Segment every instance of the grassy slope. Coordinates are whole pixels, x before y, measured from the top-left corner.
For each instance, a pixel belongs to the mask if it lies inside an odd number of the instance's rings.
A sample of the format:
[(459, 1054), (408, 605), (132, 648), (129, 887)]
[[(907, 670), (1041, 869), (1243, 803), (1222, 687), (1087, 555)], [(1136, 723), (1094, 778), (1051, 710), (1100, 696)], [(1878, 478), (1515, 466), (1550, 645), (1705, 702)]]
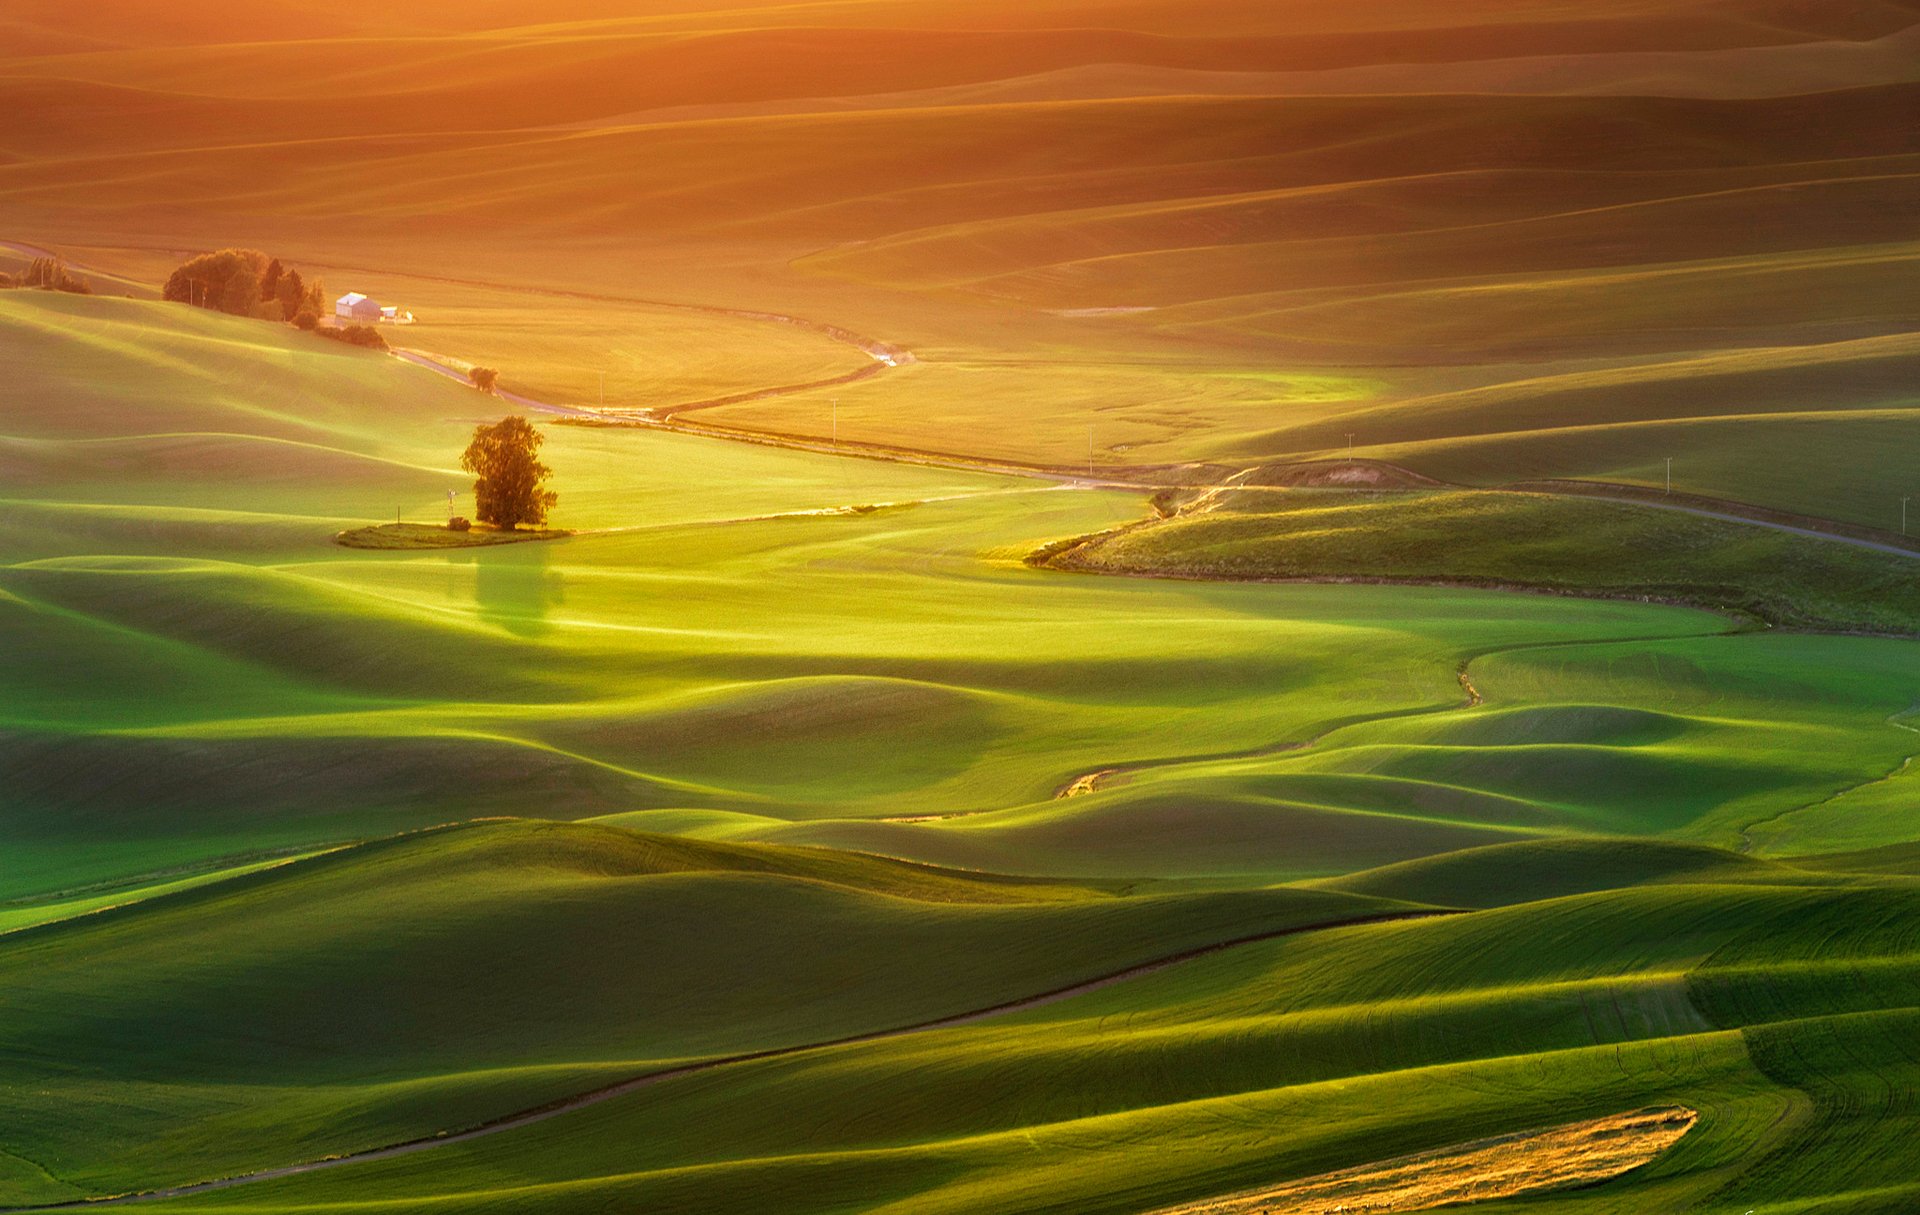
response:
[[(682, 1059), (775, 1047), (904, 1025), (1018, 998), (1220, 939), (1367, 914), (1392, 905), (1364, 897), (1279, 890), (1116, 897), (1098, 889), (1001, 880), (829, 853), (684, 842), (599, 826), (502, 821), (429, 831), (133, 902), (121, 909), (0, 937), (9, 1043), (6, 1149), (89, 1194), (166, 1180), (183, 1181), (385, 1143), (479, 1121)], [(13, 1201), (60, 1192), (10, 1187)]]
[[(975, 859), (945, 853), (942, 830), (880, 825), (881, 846), (1030, 871), (1061, 865), (1107, 874), (1219, 870), (1223, 856), (1176, 802), (1146, 807), (1129, 835), (1101, 830), (1100, 806), (1036, 806), (1075, 775), (1114, 763), (1245, 752), (1367, 713), (1452, 707), (1459, 656), (1505, 646), (1712, 631), (1715, 623), (1684, 613), (1467, 595), (1072, 581), (1022, 568), (1016, 558), (1047, 537), (1109, 526), (1138, 508), (1120, 496), (1057, 492), (998, 479), (649, 435), (554, 428), (546, 453), (562, 479), (558, 524), (614, 530), (548, 544), (418, 555), (350, 552), (327, 540), (358, 501), (426, 500), (454, 478), (432, 469), (461, 443), (475, 394), (372, 355), (334, 349), (282, 330), (152, 304), (9, 298), (8, 344), (24, 384), (5, 426), (32, 501), (10, 511), (1, 610), (21, 644), (8, 652), (11, 821), (28, 856), (8, 893), (29, 894), (229, 853), (333, 841), (487, 811), (586, 816), (648, 808), (742, 811), (778, 821), (1029, 807), (996, 844), (985, 820), (965, 833)], [(1398, 859), (1365, 845), (1285, 860), (1289, 821), (1231, 783), (1215, 795), (1263, 865), (1296, 874)], [(839, 504), (926, 499), (924, 506), (853, 516), (724, 521)], [(477, 764), (492, 774), (482, 789), (463, 776)], [(335, 472), (366, 468), (364, 489)]]
[[(327, 541), (354, 500), (432, 494), (452, 476), (426, 471), (460, 444), (475, 394), (412, 370), (277, 329), (153, 305), (14, 297), (4, 337), (27, 384), (5, 426), (35, 500), (10, 511), (1, 610), (14, 637), (5, 753), (16, 794), (6, 813), (22, 857), (4, 892), (21, 896), (267, 848), (299, 848), (489, 812), (581, 817), (652, 810), (675, 830), (862, 848), (975, 867), (1112, 876), (1333, 873), (1546, 831), (1682, 832), (1710, 840), (1804, 847), (1898, 832), (1898, 784), (1880, 781), (1910, 753), (1911, 734), (1882, 723), (1913, 703), (1909, 659), (1897, 643), (1717, 638), (1724, 624), (1677, 610), (1446, 592), (1256, 587), (1078, 579), (1024, 569), (1017, 559), (1045, 538), (1110, 527), (1139, 508), (1121, 496), (1052, 491), (997, 479), (652, 435), (553, 428), (546, 453), (561, 475), (560, 524), (614, 529), (549, 544), (425, 554), (350, 552)], [(955, 498), (857, 516), (720, 521), (838, 504)], [(1651, 638), (1672, 637), (1680, 660), (1627, 682), (1628, 658)], [(1117, 766), (1127, 774), (1091, 799), (1049, 800), (1074, 777)], [(1463, 713), (1455, 669), (1473, 655), (1487, 708)], [(1790, 759), (1755, 744), (1786, 728), (1807, 745)], [(167, 455), (101, 467), (102, 453), (129, 445)], [(871, 822), (872, 818), (991, 811), (933, 824)], [(340, 467), (371, 469), (365, 491), (338, 482)], [(1808, 696), (1783, 700), (1765, 681), (1785, 677)]]
[[(11, 5), (0, 119), (0, 235), (67, 239), (151, 267), (181, 246), (255, 240), (293, 257), (372, 264), (524, 382), (583, 397), (586, 362), (624, 361), (629, 394), (839, 365), (840, 352), (756, 326), (689, 326), (636, 302), (548, 315), (605, 327), (563, 346), (511, 318), (545, 286), (806, 311), (904, 341), (927, 360), (846, 393), (842, 434), (1077, 463), (1094, 422), (1101, 461), (1262, 460), (1360, 445), (1463, 482), (1552, 475), (1648, 480), (1671, 454), (1684, 487), (1884, 526), (1906, 483), (1911, 405), (1910, 56), (1865, 44), (1913, 24), (1912, 4), (1313, 4), (915, 3), (812, 6), (634, 14), (629, 4), (191, 5)], [(1118, 496), (1015, 494), (861, 517), (721, 525), (745, 514), (1005, 489), (991, 480), (624, 435), (556, 434), (566, 526), (647, 530), (505, 554), (347, 555), (312, 540), (350, 523), (439, 512), (472, 394), (271, 329), (116, 304), (0, 297), (9, 372), (0, 466), (15, 496), (0, 530), (9, 894), (494, 809), (823, 842), (1036, 871), (1202, 874), (1246, 887), (1498, 840), (1655, 831), (1785, 856), (1911, 838), (1911, 646), (1856, 638), (1726, 637), (1689, 612), (1439, 592), (1092, 584), (1018, 569), (1022, 552), (1138, 513)], [(1450, 921), (1342, 932), (1231, 953), (1018, 1019), (705, 1075), (487, 1143), (178, 1204), (249, 1210), (1129, 1210), (1481, 1134), (1673, 1099), (1703, 1108), (1703, 1127), (1660, 1165), (1552, 1210), (1897, 1211), (1912, 1206), (1913, 900), (1900, 855), (1780, 867), (1665, 841), (1471, 853), (1350, 880), (1355, 887), (1485, 905), (1625, 885)], [(862, 859), (675, 859), (606, 829), (532, 825), (444, 833), (227, 882), (0, 941), (13, 1080), (0, 1180), (32, 1198), (236, 1166), (490, 1112), (642, 1058), (963, 999), (1008, 980), (997, 945), (1036, 983), (1098, 955), (1324, 905), (1284, 892), (1137, 899), (991, 882), (977, 904)], [(823, 433), (825, 392), (709, 415)], [(1105, 791), (1054, 804), (1057, 783), (1118, 764)], [(404, 270), (500, 283), (431, 298)], [(224, 1014), (232, 998), (294, 1040), (267, 1042)], [(898, 989), (862, 966), (891, 955), (924, 978)], [(1461, 711), (1453, 673), (1467, 657), (1486, 707)], [(991, 809), (931, 825), (844, 817)], [(561, 963), (595, 998), (554, 1007)]]
[(1651, 507), (1544, 495), (1455, 491), (1361, 495), (1343, 491), (1248, 491), (1217, 496), (1189, 513), (1094, 539), (1052, 557), (1049, 564), (1073, 570), (1196, 577), (1294, 579), (1330, 578), (1431, 580), (1654, 598), (1751, 613), (1774, 625), (1905, 634), (1920, 632), (1920, 619), (1910, 593), (1917, 559)]
[[(1689, 968), (1739, 931), (1899, 882), (1646, 842), (1471, 854), (1350, 880), (1355, 893), (1269, 890), (1239, 874), (1330, 873), (1487, 842), (1575, 833), (1684, 834), (1790, 853), (1906, 838), (1889, 789), (1912, 735), (1881, 720), (1910, 704), (1915, 675), (1902, 642), (1724, 633), (1721, 621), (1675, 609), (1452, 592), (1070, 579), (1020, 565), (1037, 540), (1122, 520), (1139, 507), (1112, 495), (1013, 491), (997, 481), (619, 433), (554, 431), (555, 466), (580, 469), (588, 518), (648, 493), (669, 517), (620, 534), (462, 554), (354, 554), (331, 545), (321, 517), (198, 506), (227, 481), (57, 480), (5, 572), (12, 650), (15, 890), (50, 890), (132, 869), (516, 807), (569, 817), (658, 804), (616, 823), (849, 845), (1023, 871), (1206, 875), (1220, 894), (1135, 893), (935, 874), (841, 854), (660, 842), (607, 825), (501, 824), (430, 833), (240, 876), (0, 938), (14, 1056), (7, 1183), (24, 1200), (192, 1178), (460, 1125), (675, 1058), (835, 1035), (1016, 997), (1176, 948), (1372, 906), (1371, 895), (1482, 905), (1627, 886), (1442, 927), (1370, 931), (1234, 955), (999, 1024), (724, 1071), (473, 1147), (194, 1201), (246, 1208), (388, 1201), (574, 1212), (612, 1202), (722, 1211), (775, 1196), (790, 1209), (1126, 1209), (1654, 1099), (1691, 1101), (1710, 1115), (1697, 1142), (1591, 1209), (1703, 1194), (1786, 1141), (1806, 1160), (1888, 1131), (1811, 1027), (1754, 1029), (1759, 1055), (1721, 1027), (1753, 1022)], [(460, 435), (464, 391), (349, 352), (308, 351), (277, 330), (166, 309), (31, 299), (22, 351), (71, 317), (102, 383), (142, 382), (150, 425), (189, 466), (252, 431), (318, 434), (347, 459), (377, 443), (408, 468)], [(289, 377), (355, 374), (360, 413), (283, 414), (179, 384), (205, 347)], [(706, 460), (736, 462), (743, 504), (844, 502), (866, 477), (974, 497), (867, 515), (705, 525)], [(17, 412), (27, 452), (115, 439), (108, 413)], [(1791, 957), (1729, 976), (1780, 999), (1842, 999)], [(1066, 777), (1119, 761), (1139, 765), (1093, 796), (1028, 805)], [(331, 486), (292, 461), (290, 505), (314, 511)], [(844, 815), (994, 808), (940, 823), (867, 823)], [(75, 391), (46, 353), (19, 360), (49, 394)], [(1455, 668), (1466, 658), (1486, 705), (1462, 710)], [(1789, 1192), (1835, 1192), (1784, 1164)], [(1868, 1066), (1900, 1067), (1896, 1033)], [(1809, 1106), (1781, 1086), (1832, 1092)]]
[[(1914, 897), (1910, 879), (1864, 885), (1852, 877), (1799, 872), (1776, 885), (1757, 872), (1720, 885), (1709, 862), (1678, 884), (1547, 899), (1451, 919), (1330, 931), (1231, 951), (1006, 1020), (718, 1071), (479, 1144), (168, 1205), (161, 1209), (366, 1210), (428, 1199), (449, 1210), (585, 1211), (615, 1204), (717, 1212), (774, 1204), (791, 1211), (1134, 1211), (1445, 1143), (1655, 1103), (1680, 1102), (1701, 1110), (1701, 1126), (1656, 1165), (1604, 1186), (1525, 1205), (1558, 1211), (1897, 1209), (1913, 1196), (1903, 1092), (1912, 1073)], [(1571, 851), (1533, 863), (1548, 888), (1573, 886), (1589, 859)]]

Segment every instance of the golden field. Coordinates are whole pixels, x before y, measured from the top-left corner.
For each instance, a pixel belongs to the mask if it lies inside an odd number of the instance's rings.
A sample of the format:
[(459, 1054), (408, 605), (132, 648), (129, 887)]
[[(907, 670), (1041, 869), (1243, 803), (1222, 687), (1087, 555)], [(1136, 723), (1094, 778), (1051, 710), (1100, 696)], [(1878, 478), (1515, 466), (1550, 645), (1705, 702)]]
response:
[[(151, 283), (186, 250), (249, 242), (319, 271), (331, 288), (385, 292), (421, 314), (406, 344), (502, 369), (508, 387), (575, 404), (660, 409), (752, 396), (702, 410), (706, 423), (811, 434), (882, 443), (1046, 465), (1098, 465), (1253, 464), (1358, 449), (1473, 484), (1567, 476), (1654, 483), (1669, 455), (1691, 491), (1885, 527), (1892, 485), (1872, 467), (1915, 401), (1912, 187), (1920, 155), (1920, 44), (1910, 3), (1808, 6), (1776, 0), (1422, 3), (1046, 3), (617, 4), (264, 5), (14, 4), (0, 20), (0, 232)], [(769, 321), (675, 310), (674, 304), (794, 315), (912, 353), (898, 368), (873, 368), (860, 346)], [(1725, 457), (1729, 421), (1743, 452)]]

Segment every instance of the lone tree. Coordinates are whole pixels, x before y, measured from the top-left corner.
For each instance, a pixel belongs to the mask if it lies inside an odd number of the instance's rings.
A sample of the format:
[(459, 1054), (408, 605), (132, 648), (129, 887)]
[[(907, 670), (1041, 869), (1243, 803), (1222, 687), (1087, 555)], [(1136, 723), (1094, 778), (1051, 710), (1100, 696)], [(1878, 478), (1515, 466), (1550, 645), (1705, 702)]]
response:
[(468, 378), (475, 388), (484, 393), (491, 394), (495, 391), (499, 373), (496, 369), (476, 366), (469, 371)]
[(479, 521), (512, 531), (520, 524), (542, 525), (558, 494), (541, 486), (552, 470), (536, 457), (544, 437), (523, 417), (509, 416), (494, 424), (477, 426), (472, 440), (461, 459), (461, 468), (475, 474), (476, 515)]

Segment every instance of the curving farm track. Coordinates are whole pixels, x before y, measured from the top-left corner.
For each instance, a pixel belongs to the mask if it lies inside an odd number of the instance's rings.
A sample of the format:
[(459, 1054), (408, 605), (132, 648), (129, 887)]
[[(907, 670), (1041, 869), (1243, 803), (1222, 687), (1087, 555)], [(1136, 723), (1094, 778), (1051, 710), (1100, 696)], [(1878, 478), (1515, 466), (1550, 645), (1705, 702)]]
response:
[(1048, 1005), (1163, 971), (1171, 967), (1234, 948), (1319, 931), (1467, 913), (1443, 908), (1381, 913), (1260, 933), (1197, 947), (1030, 996), (929, 1021), (815, 1042), (723, 1056), (639, 1074), (621, 1081), (475, 1125), (379, 1147), (222, 1178), (125, 1194), (0, 1209), (0, 1215), (23, 1215), (27, 1212), (87, 1209), (183, 1197), (429, 1151), (500, 1134), (559, 1117), (667, 1081), (722, 1068), (953, 1028)]

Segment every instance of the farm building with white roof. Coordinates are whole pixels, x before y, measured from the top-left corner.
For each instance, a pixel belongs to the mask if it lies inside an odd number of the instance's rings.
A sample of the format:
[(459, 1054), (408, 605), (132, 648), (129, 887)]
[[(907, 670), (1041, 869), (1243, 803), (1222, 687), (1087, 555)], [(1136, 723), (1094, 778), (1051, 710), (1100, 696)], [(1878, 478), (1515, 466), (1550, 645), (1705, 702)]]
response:
[(361, 293), (353, 292), (340, 297), (336, 302), (336, 317), (344, 321), (359, 323), (378, 323), (382, 317), (382, 308), (378, 303)]

